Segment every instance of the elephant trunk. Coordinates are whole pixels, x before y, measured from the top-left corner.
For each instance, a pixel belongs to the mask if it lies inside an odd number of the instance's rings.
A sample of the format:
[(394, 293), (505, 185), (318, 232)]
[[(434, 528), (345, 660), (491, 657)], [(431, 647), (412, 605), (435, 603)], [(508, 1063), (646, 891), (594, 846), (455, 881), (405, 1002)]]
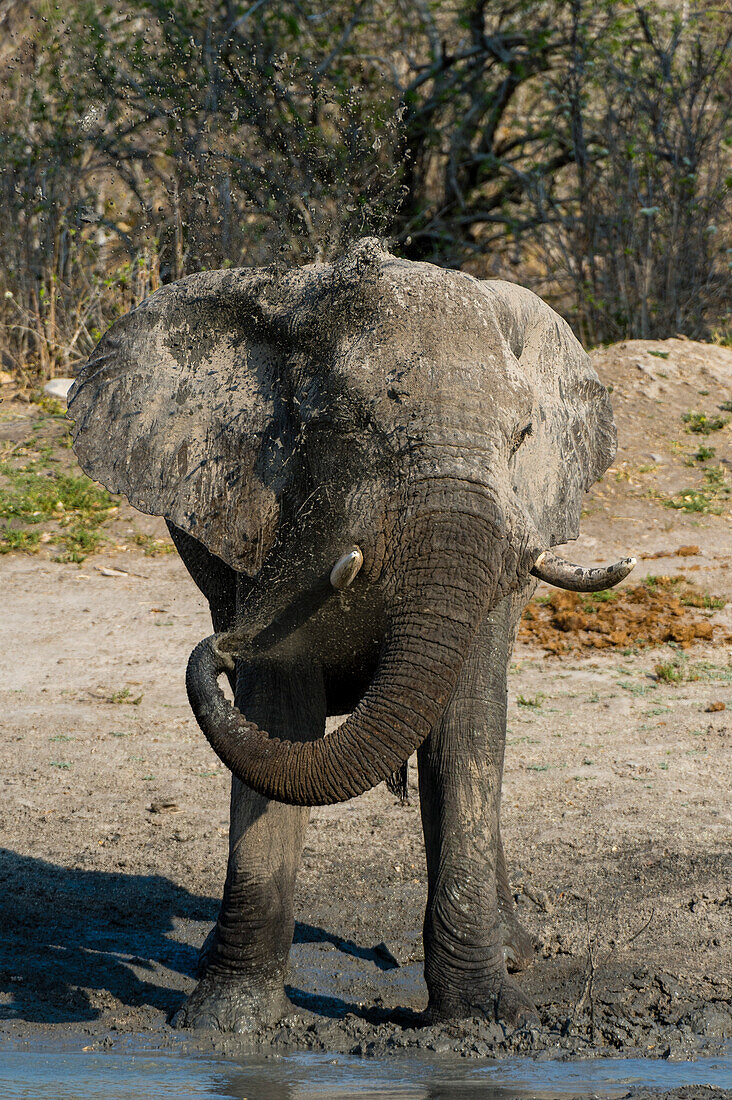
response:
[(395, 562), (394, 612), (383, 654), (373, 682), (359, 705), (340, 728), (322, 739), (305, 742), (279, 741), (256, 727), (225, 699), (216, 678), (232, 664), (230, 656), (217, 650), (216, 635), (201, 642), (192, 653), (187, 670), (187, 691), (196, 719), (217, 754), (238, 779), (262, 795), (288, 804), (321, 805), (344, 801), (371, 788), (394, 773), (422, 743), (437, 722), (451, 694), (474, 633), (490, 605), (504, 594), (500, 587), (519, 565), (516, 548), (525, 550), (520, 565), (527, 573), (533, 560), (522, 540), (512, 536), (498, 520), (496, 507), (472, 486), (464, 509), (456, 506), (456, 486), (440, 486), (436, 503), (426, 518), (422, 511), (401, 535), (403, 563)]

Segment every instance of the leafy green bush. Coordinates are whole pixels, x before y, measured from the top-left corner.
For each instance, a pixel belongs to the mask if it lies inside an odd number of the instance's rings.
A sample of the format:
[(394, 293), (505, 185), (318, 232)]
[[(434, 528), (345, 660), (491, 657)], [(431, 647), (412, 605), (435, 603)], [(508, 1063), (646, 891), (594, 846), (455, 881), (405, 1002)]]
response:
[(683, 414), (681, 418), (686, 426), (686, 430), (692, 433), (699, 434), (708, 435), (725, 427), (729, 419), (713, 415), (709, 416), (700, 412), (688, 412)]

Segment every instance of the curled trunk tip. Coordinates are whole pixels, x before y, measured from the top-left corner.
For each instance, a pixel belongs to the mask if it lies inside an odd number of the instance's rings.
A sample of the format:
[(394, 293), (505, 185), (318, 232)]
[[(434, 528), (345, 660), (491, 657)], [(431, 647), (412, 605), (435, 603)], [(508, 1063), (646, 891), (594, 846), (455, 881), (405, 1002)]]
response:
[(592, 568), (583, 567), (565, 560), (545, 549), (537, 558), (531, 571), (534, 576), (556, 587), (567, 590), (581, 592), (599, 591), (613, 587), (627, 577), (637, 563), (637, 559), (633, 557), (624, 558), (611, 565)]
[(425, 719), (405, 723), (398, 711), (380, 714), (377, 707), (365, 708), (362, 703), (343, 725), (327, 737), (305, 742), (279, 740), (251, 722), (227, 701), (217, 682), (220, 675), (229, 669), (232, 657), (221, 648), (222, 635), (213, 635), (198, 643), (189, 660), (186, 675), (188, 698), (197, 721), (215, 752), (237, 778), (265, 797), (293, 805), (325, 805), (344, 801), (362, 793), (393, 774), (429, 734), (431, 723)]

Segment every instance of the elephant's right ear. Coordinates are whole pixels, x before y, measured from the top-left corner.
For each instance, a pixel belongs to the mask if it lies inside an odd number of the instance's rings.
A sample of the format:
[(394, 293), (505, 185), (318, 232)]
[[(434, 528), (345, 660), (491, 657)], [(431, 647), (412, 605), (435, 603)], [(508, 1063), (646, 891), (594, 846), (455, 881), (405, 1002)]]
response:
[(166, 517), (236, 569), (254, 575), (275, 538), (282, 495), (289, 480), (290, 430), (281, 399), (282, 356), (262, 325), (258, 299), (270, 280), (269, 273), (244, 269), (202, 273), (163, 288), (110, 327), (70, 391), (69, 414), (75, 420), (74, 446), (84, 472), (114, 492), (121, 492), (141, 511)]

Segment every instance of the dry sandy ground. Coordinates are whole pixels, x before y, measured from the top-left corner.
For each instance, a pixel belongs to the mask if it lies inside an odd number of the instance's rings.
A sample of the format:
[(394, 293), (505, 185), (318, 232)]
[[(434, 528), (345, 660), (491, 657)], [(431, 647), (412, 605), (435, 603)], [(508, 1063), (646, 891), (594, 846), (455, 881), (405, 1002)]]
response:
[[(535, 964), (520, 979), (541, 1008), (543, 1032), (512, 1037), (485, 1020), (456, 1028), (418, 1029), (416, 1012), (425, 1006), (420, 931), (426, 888), (414, 768), (410, 769), (411, 802), (403, 807), (382, 787), (347, 805), (314, 811), (298, 886), (297, 925), (289, 985), (299, 1017), (256, 1039), (270, 1044), (372, 1053), (417, 1046), (476, 1055), (518, 1050), (630, 1052), (682, 1058), (730, 1034), (729, 730), (732, 715), (731, 609), (684, 608), (678, 613), (713, 623), (716, 640), (678, 645), (589, 647), (590, 634), (566, 633), (567, 649), (557, 657), (534, 643), (518, 645), (512, 672), (503, 815), (505, 841), (520, 915), (539, 943)], [(109, 528), (109, 547), (78, 565), (53, 562), (48, 546), (35, 555), (9, 554), (0, 559), (2, 590), (0, 797), (0, 1037), (88, 1033), (90, 1045), (109, 1042), (109, 1033), (153, 1030), (156, 1043), (172, 1034), (164, 1021), (193, 987), (197, 951), (215, 919), (226, 864), (228, 776), (195, 727), (184, 696), (183, 673), (188, 653), (211, 628), (203, 602), (175, 555), (151, 558), (124, 545), (131, 526), (163, 536), (157, 521), (137, 517), (123, 504)], [(730, 426), (703, 437), (686, 431), (680, 415), (691, 410), (712, 412), (732, 394), (732, 350), (674, 341), (620, 345), (597, 354), (597, 369), (612, 386), (621, 443), (617, 462), (588, 499), (582, 537), (569, 552), (588, 564), (634, 552), (643, 556), (635, 574), (684, 575), (697, 591), (732, 600), (732, 550), (724, 481), (732, 455)], [(673, 509), (666, 499), (715, 482), (721, 516)], [(35, 410), (13, 403), (5, 438), (20, 440)], [(684, 465), (702, 443), (715, 449), (714, 459)], [(217, 1050), (246, 1040), (213, 1038)], [(682, 545), (699, 548), (685, 557), (674, 554)]]

